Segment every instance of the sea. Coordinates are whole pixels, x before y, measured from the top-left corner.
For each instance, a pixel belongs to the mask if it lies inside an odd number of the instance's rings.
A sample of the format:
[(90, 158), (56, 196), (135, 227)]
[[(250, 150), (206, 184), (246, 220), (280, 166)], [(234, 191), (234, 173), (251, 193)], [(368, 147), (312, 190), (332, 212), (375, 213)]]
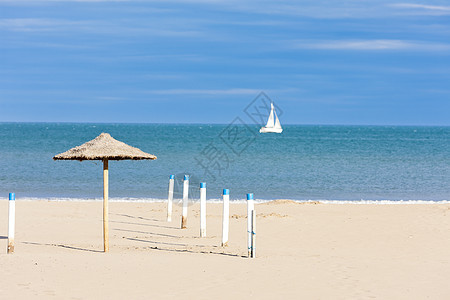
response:
[(245, 201), (247, 193), (253, 193), (255, 199), (262, 201), (278, 199), (289, 199), (297, 201), (319, 201), (335, 203), (422, 203), (445, 202), (450, 201), (450, 127), (416, 126), (354, 126), (284, 125), (282, 134), (259, 134), (259, 125), (246, 124), (238, 120), (227, 124), (161, 124), (53, 123), (0, 123), (0, 199), (8, 199), (8, 193), (14, 192), (18, 200), (71, 200), (101, 201), (103, 193), (103, 169), (101, 161), (53, 161), (53, 156), (93, 139), (103, 132), (109, 133), (116, 139), (157, 156), (157, 160), (109, 161), (109, 196), (112, 201), (166, 201), (168, 193), (169, 175), (175, 175), (175, 199), (181, 199), (184, 176), (189, 174), (189, 198), (192, 203), (199, 200), (199, 182), (206, 182), (208, 201), (220, 201), (223, 189), (229, 189), (231, 201)]

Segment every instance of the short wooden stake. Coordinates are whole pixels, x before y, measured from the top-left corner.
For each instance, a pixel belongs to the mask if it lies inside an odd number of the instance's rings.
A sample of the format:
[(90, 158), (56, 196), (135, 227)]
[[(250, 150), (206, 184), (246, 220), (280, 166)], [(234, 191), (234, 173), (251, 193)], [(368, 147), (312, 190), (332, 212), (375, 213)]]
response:
[(254, 257), (252, 256), (253, 250), (252, 251), (253, 244), (253, 240), (254, 234), (253, 227), (254, 223), (253, 219), (254, 205), (253, 195), (254, 194), (251, 193), (247, 194), (247, 233), (248, 239), (247, 243), (248, 249), (248, 257)]
[(222, 247), (226, 247), (228, 245), (229, 225), (229, 189), (223, 189), (223, 212), (222, 233)]
[(167, 211), (167, 221), (170, 222), (171, 222), (172, 218), (172, 207), (174, 187), (174, 175), (170, 175), (169, 180), (168, 200)]
[(183, 229), (187, 228), (187, 221), (188, 205), (188, 201), (189, 181), (189, 175), (185, 175), (184, 177), (183, 190), (183, 199), (182, 216), (181, 229)]
[(200, 183), (200, 237), (206, 237), (206, 183), (202, 183), (204, 182)]
[(15, 229), (15, 194), (13, 193), (9, 193), (9, 208), (8, 229), (8, 240), (7, 253), (10, 254), (14, 253), (14, 249)]

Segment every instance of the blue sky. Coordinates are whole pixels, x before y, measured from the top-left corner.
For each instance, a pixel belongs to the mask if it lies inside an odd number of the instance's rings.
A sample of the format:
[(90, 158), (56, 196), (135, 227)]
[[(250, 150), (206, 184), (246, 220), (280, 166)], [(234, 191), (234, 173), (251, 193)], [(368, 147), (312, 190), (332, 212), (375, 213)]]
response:
[(132, 122), (159, 123), (229, 123), (263, 90), (283, 111), (281, 124), (450, 125), (450, 1), (379, 0), (339, 1), (317, 0), (295, 1), (202, 0), (128, 1), (44, 1), (0, 0), (0, 121)]

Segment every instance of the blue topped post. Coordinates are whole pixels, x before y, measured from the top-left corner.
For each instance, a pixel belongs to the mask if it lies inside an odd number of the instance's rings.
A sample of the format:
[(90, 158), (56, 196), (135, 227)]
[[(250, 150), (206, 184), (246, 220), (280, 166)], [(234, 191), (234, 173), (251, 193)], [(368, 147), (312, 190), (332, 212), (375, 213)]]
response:
[(174, 184), (174, 175), (170, 175), (169, 180), (168, 200), (167, 213), (167, 221), (170, 222), (171, 222), (172, 218), (172, 204), (173, 200)]
[(8, 228), (8, 240), (7, 253), (9, 253), (10, 254), (14, 252), (14, 248), (15, 230), (15, 193), (9, 193), (9, 207)]
[(183, 190), (183, 198), (182, 217), (181, 228), (183, 229), (187, 228), (187, 218), (188, 206), (188, 202), (189, 182), (189, 175), (184, 175)]
[(248, 257), (255, 257), (255, 223), (256, 215), (254, 205), (254, 197), (253, 193), (248, 193), (247, 196), (247, 219), (248, 245)]
[(223, 189), (223, 215), (222, 234), (222, 247), (224, 247), (228, 245), (229, 220), (229, 189)]
[(201, 182), (200, 185), (200, 237), (206, 237), (206, 184), (205, 182)]

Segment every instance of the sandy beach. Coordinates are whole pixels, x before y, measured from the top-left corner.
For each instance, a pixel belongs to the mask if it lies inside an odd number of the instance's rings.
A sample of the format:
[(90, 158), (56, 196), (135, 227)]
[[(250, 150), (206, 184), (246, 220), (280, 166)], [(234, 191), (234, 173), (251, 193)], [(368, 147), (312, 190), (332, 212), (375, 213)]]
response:
[(257, 238), (255, 259), (246, 259), (246, 204), (231, 204), (229, 247), (221, 248), (221, 204), (208, 204), (207, 223), (207, 238), (199, 238), (199, 204), (189, 206), (188, 229), (180, 230), (180, 206), (174, 205), (174, 219), (170, 223), (166, 221), (166, 204), (160, 203), (110, 202), (110, 253), (102, 253), (102, 202), (38, 201), (17, 201), (16, 205), (16, 248), (14, 254), (6, 254), (8, 201), (0, 201), (0, 210), (3, 215), (0, 225), (0, 265), (1, 271), (0, 299), (170, 299), (174, 298), (197, 299), (255, 298), (262, 299), (450, 299), (450, 287), (447, 282), (450, 275), (450, 206), (445, 204), (404, 204), (400, 205), (296, 203), (281, 200), (257, 205)]

